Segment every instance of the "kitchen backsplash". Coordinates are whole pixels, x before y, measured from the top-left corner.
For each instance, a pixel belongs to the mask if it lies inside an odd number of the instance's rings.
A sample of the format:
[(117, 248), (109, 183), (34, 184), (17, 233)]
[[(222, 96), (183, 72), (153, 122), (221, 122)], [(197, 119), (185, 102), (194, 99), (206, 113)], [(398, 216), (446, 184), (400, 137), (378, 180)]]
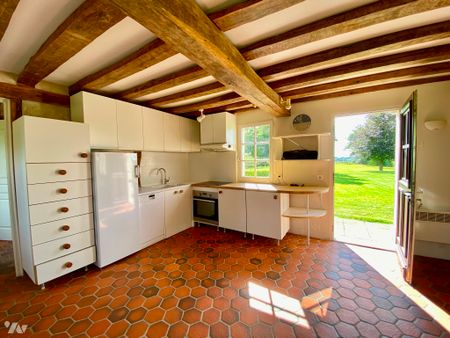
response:
[(152, 152), (142, 152), (141, 165), (141, 185), (144, 186), (160, 184), (161, 180), (161, 176), (157, 174), (157, 168), (165, 168), (167, 172), (167, 177), (170, 177), (170, 183), (183, 183), (190, 182), (189, 167), (189, 154), (185, 153)]

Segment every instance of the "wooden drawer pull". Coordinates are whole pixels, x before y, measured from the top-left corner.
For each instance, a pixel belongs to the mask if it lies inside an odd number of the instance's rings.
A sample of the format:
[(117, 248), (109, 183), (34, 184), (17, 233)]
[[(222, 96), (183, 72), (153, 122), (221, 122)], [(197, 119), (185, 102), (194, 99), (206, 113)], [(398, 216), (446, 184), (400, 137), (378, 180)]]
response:
[(80, 153), (80, 157), (83, 158), (87, 158), (88, 156), (88, 154), (83, 152), (84, 153)]
[(62, 231), (69, 231), (70, 230), (70, 226), (68, 225), (63, 225), (61, 228)]
[(67, 207), (62, 207), (58, 210), (61, 212), (66, 213), (69, 211), (69, 208)]
[(177, 194), (178, 192), (179, 191), (174, 191), (174, 194)]
[(178, 191), (181, 193), (183, 193), (183, 190)]
[(68, 243), (64, 243), (66, 244), (63, 244), (62, 248), (65, 249), (70, 249), (71, 245)]
[(61, 188), (57, 191), (62, 194), (66, 194), (68, 191), (68, 189), (66, 188)]
[(217, 193), (221, 194), (224, 192), (222, 191), (220, 191)]
[(59, 175), (66, 175), (67, 173), (67, 171), (63, 169), (61, 169), (57, 171)]
[(279, 196), (275, 195), (273, 197), (275, 200), (279, 198), (277, 197)]
[(71, 262), (66, 262), (64, 266), (67, 268), (71, 268), (73, 265), (73, 263)]

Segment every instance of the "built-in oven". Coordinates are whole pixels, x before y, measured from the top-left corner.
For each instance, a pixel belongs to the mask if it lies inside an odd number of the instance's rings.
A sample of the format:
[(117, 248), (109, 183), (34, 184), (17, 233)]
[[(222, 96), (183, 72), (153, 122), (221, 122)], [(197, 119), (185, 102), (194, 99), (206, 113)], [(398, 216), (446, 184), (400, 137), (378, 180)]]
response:
[(195, 222), (217, 225), (219, 224), (218, 211), (218, 192), (212, 189), (204, 190), (193, 190), (193, 217)]

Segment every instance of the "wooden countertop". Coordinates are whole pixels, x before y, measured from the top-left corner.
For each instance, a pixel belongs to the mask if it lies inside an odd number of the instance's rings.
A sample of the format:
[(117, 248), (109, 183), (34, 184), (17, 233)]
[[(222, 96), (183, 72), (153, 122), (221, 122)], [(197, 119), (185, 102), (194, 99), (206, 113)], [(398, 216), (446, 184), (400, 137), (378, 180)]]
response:
[(293, 194), (306, 194), (321, 193), (325, 193), (329, 191), (329, 187), (315, 187), (309, 186), (300, 187), (290, 186), (286, 186), (271, 184), (246, 183), (245, 183), (232, 183), (221, 186), (220, 188), (246, 190), (268, 192), (286, 193)]

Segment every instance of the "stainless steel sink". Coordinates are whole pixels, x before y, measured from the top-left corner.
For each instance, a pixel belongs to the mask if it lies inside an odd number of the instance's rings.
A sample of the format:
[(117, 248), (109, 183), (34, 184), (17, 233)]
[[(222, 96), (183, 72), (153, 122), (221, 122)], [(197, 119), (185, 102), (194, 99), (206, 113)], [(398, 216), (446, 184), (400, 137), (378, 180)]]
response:
[(179, 184), (161, 184), (143, 187), (140, 188), (140, 192), (143, 193), (159, 190), (169, 189), (172, 188), (184, 185), (186, 185), (181, 183)]

